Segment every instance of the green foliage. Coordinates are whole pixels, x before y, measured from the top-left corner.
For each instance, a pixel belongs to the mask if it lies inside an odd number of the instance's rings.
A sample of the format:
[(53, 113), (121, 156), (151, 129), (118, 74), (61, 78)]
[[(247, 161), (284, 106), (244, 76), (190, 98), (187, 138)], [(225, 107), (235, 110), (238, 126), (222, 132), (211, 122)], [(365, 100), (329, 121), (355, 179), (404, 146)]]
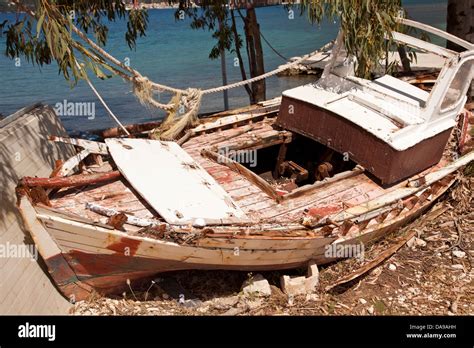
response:
[(78, 68), (76, 63), (79, 54), (82, 58), (86, 67), (100, 78), (109, 77), (102, 72), (101, 68), (108, 67), (98, 54), (91, 49), (74, 34), (72, 29), (74, 25), (85, 33), (92, 33), (97, 43), (101, 45), (106, 45), (109, 30), (103, 20), (114, 21), (121, 19), (127, 19), (127, 30), (125, 34), (125, 40), (131, 49), (135, 49), (137, 37), (145, 35), (148, 22), (148, 16), (146, 10), (136, 9), (127, 11), (123, 2), (118, 0), (37, 0), (34, 6), (29, 6), (23, 1), (12, 1), (18, 12), (16, 20), (12, 22), (6, 21), (0, 24), (0, 35), (6, 36), (6, 55), (11, 58), (23, 57), (28, 61), (41, 66), (56, 61), (60, 72), (73, 86), (78, 80), (86, 77), (84, 71)]
[(188, 2), (180, 1), (178, 10), (175, 13), (175, 17), (178, 21), (183, 13), (192, 20), (191, 24), (191, 28), (196, 29), (208, 30), (213, 32), (212, 37), (216, 39), (216, 44), (211, 50), (209, 56), (210, 59), (216, 59), (220, 57), (221, 50), (233, 51), (233, 45), (237, 45), (240, 49), (242, 46), (242, 41), (239, 34), (236, 43), (233, 34), (229, 11), (226, 7), (228, 0), (202, 0), (200, 6), (202, 7), (198, 8), (190, 6)]
[(325, 17), (334, 20), (339, 20), (344, 34), (344, 42), (347, 52), (357, 58), (356, 74), (361, 77), (370, 78), (371, 74), (380, 63), (385, 60), (386, 56), (387, 48), (385, 41), (387, 33), (390, 41), (390, 33), (398, 27), (396, 20), (402, 8), (400, 0), (303, 0), (301, 8), (301, 13), (307, 10), (309, 18), (312, 23), (316, 22), (320, 23)]

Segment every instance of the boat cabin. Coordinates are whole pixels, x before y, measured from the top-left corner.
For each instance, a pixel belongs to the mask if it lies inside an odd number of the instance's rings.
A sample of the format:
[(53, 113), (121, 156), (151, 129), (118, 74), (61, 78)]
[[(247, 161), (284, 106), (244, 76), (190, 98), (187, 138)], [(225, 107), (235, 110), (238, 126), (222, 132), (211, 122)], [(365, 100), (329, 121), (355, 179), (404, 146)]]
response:
[(348, 57), (343, 48), (343, 37), (340, 33), (331, 52), (330, 62), (325, 68), (320, 80), (314, 83), (298, 87), (284, 92), (277, 123), (280, 127), (309, 137), (354, 161), (371, 173), (385, 185), (390, 185), (414, 175), (439, 162), (458, 116), (466, 101), (466, 94), (473, 77), (474, 45), (438, 29), (406, 19), (399, 19), (403, 25), (419, 29), (453, 42), (463, 48), (463, 52), (456, 52), (399, 32), (391, 33), (395, 42), (411, 47), (418, 51), (427, 52), (443, 58), (445, 63), (431, 92), (429, 93), (406, 82), (388, 75), (383, 76), (371, 81), (354, 76), (354, 57)]

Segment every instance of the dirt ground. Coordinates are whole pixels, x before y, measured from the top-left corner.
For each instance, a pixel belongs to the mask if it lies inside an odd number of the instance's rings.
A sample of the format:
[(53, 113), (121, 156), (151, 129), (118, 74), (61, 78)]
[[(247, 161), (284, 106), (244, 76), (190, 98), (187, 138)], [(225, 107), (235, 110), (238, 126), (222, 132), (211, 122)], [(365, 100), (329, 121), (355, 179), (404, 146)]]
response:
[[(388, 236), (383, 240), (366, 247), (364, 260), (350, 259), (320, 267), (320, 285), (317, 293), (290, 298), (280, 290), (280, 276), (285, 275), (305, 275), (305, 270), (260, 273), (271, 283), (272, 295), (266, 298), (244, 296), (241, 290), (242, 283), (252, 275), (246, 272), (200, 271), (179, 272), (167, 275), (192, 295), (193, 300), (180, 303), (180, 299), (173, 299), (159, 285), (159, 281), (137, 289), (132, 288), (120, 297), (110, 298), (95, 296), (89, 300), (76, 303), (70, 313), (77, 315), (474, 315), (474, 201), (473, 197), (474, 177), (462, 177), (457, 185), (429, 212), (408, 226)], [(327, 291), (327, 287), (371, 261), (413, 230), (418, 237), (411, 240), (390, 257), (368, 272), (352, 281)]]

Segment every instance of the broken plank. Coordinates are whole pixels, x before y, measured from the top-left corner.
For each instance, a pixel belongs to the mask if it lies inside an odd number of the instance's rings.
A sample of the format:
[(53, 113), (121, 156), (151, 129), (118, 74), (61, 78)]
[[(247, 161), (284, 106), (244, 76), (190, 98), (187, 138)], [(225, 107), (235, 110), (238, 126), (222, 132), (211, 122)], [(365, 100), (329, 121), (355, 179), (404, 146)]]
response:
[(224, 156), (206, 149), (203, 149), (201, 153), (202, 155), (215, 161), (216, 162), (227, 166), (231, 169), (244, 176), (251, 182), (260, 189), (278, 202), (282, 199), (270, 184), (269, 184), (263, 179), (239, 163), (232, 160)]
[(244, 122), (248, 122), (253, 121), (274, 115), (276, 116), (277, 111), (271, 111), (269, 112), (260, 113), (252, 114), (253, 113), (234, 115), (236, 116), (230, 116), (219, 119), (216, 121), (207, 123), (200, 125), (195, 128), (191, 130), (193, 134), (198, 134), (202, 132), (207, 132), (211, 130), (228, 127)]
[(109, 154), (105, 143), (103, 143), (92, 141), (81, 139), (54, 136), (50, 136), (48, 140), (55, 142), (59, 142), (73, 145), (78, 146), (89, 151), (91, 153), (96, 154), (107, 155)]
[[(152, 220), (140, 218), (130, 215), (125, 213), (127, 219), (126, 222), (128, 224), (137, 226), (142, 227), (148, 227), (167, 226), (167, 224)], [(111, 217), (123, 212), (113, 209), (104, 207), (94, 203), (86, 203), (86, 208), (98, 214)]]
[(283, 197), (284, 200), (293, 199), (305, 195), (307, 195), (314, 191), (335, 183), (336, 182), (356, 176), (363, 173), (364, 169), (358, 166), (352, 170), (337, 174), (332, 177), (316, 183), (312, 185), (307, 185), (300, 187), (285, 195)]
[(92, 184), (96, 184), (118, 179), (122, 176), (119, 171), (114, 171), (109, 173), (101, 174), (81, 175), (77, 175), (66, 177), (44, 178), (25, 177), (20, 180), (20, 185), (26, 187), (60, 188), (82, 186)]
[(74, 156), (70, 158), (59, 167), (57, 171), (55, 171), (54, 176), (55, 177), (64, 177), (68, 175), (73, 172), (73, 169), (81, 163), (85, 158), (91, 154), (91, 152), (87, 149), (85, 149), (81, 151), (81, 152)]

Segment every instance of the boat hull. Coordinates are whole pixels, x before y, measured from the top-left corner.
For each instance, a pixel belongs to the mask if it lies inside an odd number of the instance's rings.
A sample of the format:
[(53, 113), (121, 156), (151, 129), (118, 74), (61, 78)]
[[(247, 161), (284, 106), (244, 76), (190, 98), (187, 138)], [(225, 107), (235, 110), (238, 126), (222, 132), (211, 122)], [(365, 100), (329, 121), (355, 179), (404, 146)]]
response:
[(147, 237), (131, 236), (117, 230), (104, 228), (95, 224), (72, 220), (53, 212), (46, 214), (44, 209), (37, 210), (25, 196), (21, 201), (20, 210), (54, 281), (64, 295), (73, 301), (83, 300), (95, 292), (101, 294), (119, 293), (128, 288), (128, 282), (138, 281), (165, 272), (184, 270), (217, 270), (262, 271), (291, 269), (305, 266), (311, 261), (322, 265), (339, 259), (327, 254), (328, 247), (334, 243), (367, 245), (405, 225), (429, 209), (434, 203), (454, 182), (453, 178), (428, 200), (415, 204), (412, 208), (397, 215), (389, 216), (385, 221), (379, 222), (375, 220), (359, 233), (342, 237), (295, 237), (281, 238), (257, 236), (240, 236), (220, 238), (215, 236), (202, 238), (193, 245), (184, 245)]

